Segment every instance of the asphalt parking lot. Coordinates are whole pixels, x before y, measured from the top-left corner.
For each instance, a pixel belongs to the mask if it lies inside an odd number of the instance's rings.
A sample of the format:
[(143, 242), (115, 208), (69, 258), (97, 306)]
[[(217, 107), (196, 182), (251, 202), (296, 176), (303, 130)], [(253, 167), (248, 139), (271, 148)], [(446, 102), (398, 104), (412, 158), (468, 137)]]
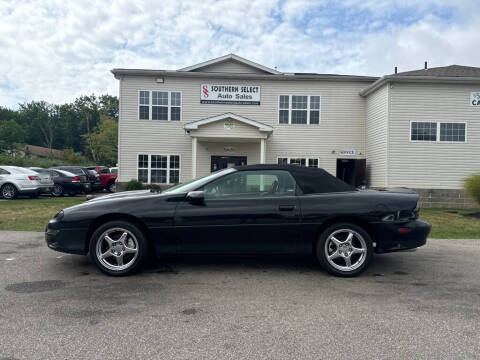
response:
[(86, 257), (57, 253), (45, 247), (42, 233), (0, 232), (0, 359), (98, 359), (103, 358), (158, 359), (299, 359), (382, 358), (409, 359), (478, 358), (480, 349), (480, 240), (430, 240), (426, 246), (415, 251), (377, 256), (369, 270), (359, 278), (347, 279), (334, 278), (323, 272), (310, 258), (177, 258), (154, 262), (141, 274), (125, 278), (113, 278), (100, 274)]

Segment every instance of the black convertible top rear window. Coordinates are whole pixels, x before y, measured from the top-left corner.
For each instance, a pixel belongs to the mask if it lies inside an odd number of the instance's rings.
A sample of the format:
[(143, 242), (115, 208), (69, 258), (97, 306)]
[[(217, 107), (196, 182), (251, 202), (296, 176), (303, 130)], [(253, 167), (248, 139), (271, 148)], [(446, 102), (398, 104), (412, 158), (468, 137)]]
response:
[(297, 183), (303, 192), (304, 194), (323, 193), (354, 191), (355, 188), (332, 175), (323, 169), (304, 167), (289, 165), (282, 166), (274, 165), (252, 165), (250, 166), (242, 166), (234, 167), (238, 170), (271, 170), (275, 169), (280, 170), (288, 170), (294, 177)]

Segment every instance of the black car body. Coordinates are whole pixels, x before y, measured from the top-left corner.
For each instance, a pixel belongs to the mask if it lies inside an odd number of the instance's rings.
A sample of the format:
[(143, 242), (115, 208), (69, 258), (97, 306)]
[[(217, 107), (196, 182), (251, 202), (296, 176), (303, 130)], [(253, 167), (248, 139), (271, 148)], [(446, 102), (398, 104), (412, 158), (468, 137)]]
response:
[(58, 169), (51, 169), (40, 169), (35, 171), (42, 173), (48, 173), (52, 177), (54, 184), (52, 191), (52, 195), (57, 197), (62, 196), (67, 194), (73, 196), (77, 194), (83, 193), (85, 190), (84, 183), (82, 183), (78, 175), (69, 172), (64, 170)]
[(53, 167), (52, 169), (64, 170), (65, 171), (69, 172), (78, 176), (78, 179), (82, 185), (83, 189), (82, 190), (83, 193), (90, 193), (92, 190), (92, 185), (91, 181), (88, 176), (88, 172), (86, 168), (84, 168), (77, 166), (59, 166), (57, 167)]
[[(49, 247), (55, 250), (84, 255), (90, 252), (92, 258), (102, 271), (114, 275), (130, 273), (137, 268), (149, 246), (159, 255), (186, 254), (316, 254), (320, 262), (330, 272), (340, 276), (353, 276), (366, 269), (374, 252), (381, 253), (415, 248), (425, 244), (431, 225), (418, 219), (418, 194), (406, 191), (394, 192), (355, 189), (335, 178), (322, 169), (304, 168), (295, 166), (255, 165), (226, 169), (197, 180), (171, 188), (161, 193), (146, 191), (123, 192), (98, 198), (64, 210), (49, 222), (46, 231), (46, 240)], [(135, 260), (125, 255), (131, 266), (125, 269), (125, 259), (119, 259), (123, 252), (133, 254), (136, 248)]]

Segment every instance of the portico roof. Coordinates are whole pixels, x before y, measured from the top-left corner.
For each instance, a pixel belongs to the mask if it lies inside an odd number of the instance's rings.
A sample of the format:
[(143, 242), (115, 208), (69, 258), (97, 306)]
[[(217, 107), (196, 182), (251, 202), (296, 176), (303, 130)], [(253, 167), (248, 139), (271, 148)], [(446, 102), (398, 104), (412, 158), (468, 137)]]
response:
[(270, 133), (273, 131), (273, 128), (270, 126), (254, 120), (243, 117), (233, 113), (229, 112), (223, 114), (191, 122), (184, 125), (184, 130), (197, 130), (199, 126), (204, 125), (218, 121), (229, 119), (235, 120), (242, 123), (255, 127), (261, 132)]

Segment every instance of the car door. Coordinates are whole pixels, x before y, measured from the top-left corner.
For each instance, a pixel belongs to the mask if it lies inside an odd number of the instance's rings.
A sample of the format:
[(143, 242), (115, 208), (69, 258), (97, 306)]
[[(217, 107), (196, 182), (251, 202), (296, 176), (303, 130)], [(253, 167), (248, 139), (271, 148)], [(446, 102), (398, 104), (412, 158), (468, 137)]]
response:
[(287, 254), (296, 252), (296, 245), (300, 237), (300, 214), (299, 203), (296, 193), (296, 184), (294, 179), (288, 171), (278, 170), (248, 170), (235, 172), (213, 181), (202, 188), (204, 192), (204, 204), (199, 206), (185, 201), (178, 204), (174, 221), (178, 238), (178, 253), (264, 254)]

